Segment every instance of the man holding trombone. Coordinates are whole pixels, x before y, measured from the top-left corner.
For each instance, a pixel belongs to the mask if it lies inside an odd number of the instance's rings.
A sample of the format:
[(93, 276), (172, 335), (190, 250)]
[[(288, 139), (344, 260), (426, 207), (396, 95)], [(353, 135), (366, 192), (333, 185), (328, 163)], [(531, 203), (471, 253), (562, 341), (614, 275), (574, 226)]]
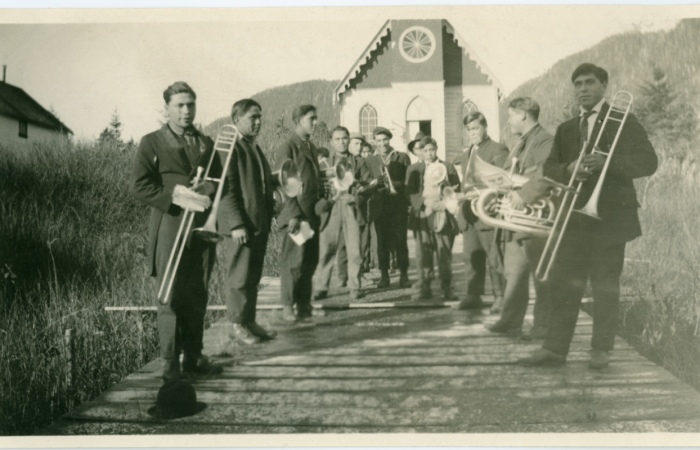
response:
[[(157, 304), (158, 310), (158, 326), (161, 355), (165, 361), (163, 377), (166, 381), (180, 377), (180, 353), (184, 352), (182, 371), (195, 374), (218, 374), (223, 368), (212, 364), (202, 353), (204, 322), (208, 300), (207, 287), (215, 260), (215, 244), (186, 236), (181, 225), (188, 219), (197, 227), (205, 224), (215, 187), (209, 182), (200, 182), (200, 176), (212, 156), (213, 142), (194, 128), (193, 123), (196, 112), (196, 94), (186, 82), (176, 82), (163, 92), (169, 122), (159, 130), (142, 137), (132, 172), (131, 193), (136, 199), (150, 207), (148, 264), (150, 276), (156, 277), (159, 292)], [(173, 248), (181, 249), (179, 264), (175, 263)], [(222, 171), (218, 158), (211, 171)]]
[[(561, 238), (560, 245), (551, 247), (549, 241), (537, 272), (538, 277), (547, 279), (547, 271), (541, 271), (547, 257), (554, 262), (551, 266), (552, 307), (547, 335), (542, 348), (517, 362), (526, 366), (561, 365), (565, 363), (576, 324), (586, 283), (590, 279), (594, 301), (593, 330), (590, 369), (602, 369), (609, 365), (609, 354), (614, 344), (619, 308), (620, 282), (626, 243), (640, 236), (641, 230), (637, 212), (638, 204), (633, 182), (635, 178), (652, 175), (657, 169), (657, 157), (644, 129), (630, 112), (632, 94), (620, 91), (609, 105), (603, 98), (609, 81), (606, 70), (586, 62), (575, 69), (571, 79), (580, 108), (580, 115), (563, 123), (557, 129), (552, 149), (544, 165), (544, 176), (560, 183), (569, 182), (568, 202), (564, 201), (558, 218), (571, 217), (562, 227), (554, 225), (550, 241)], [(522, 197), (527, 202), (530, 195), (539, 196), (545, 183), (532, 182), (523, 186)], [(577, 210), (568, 215), (569, 205)]]

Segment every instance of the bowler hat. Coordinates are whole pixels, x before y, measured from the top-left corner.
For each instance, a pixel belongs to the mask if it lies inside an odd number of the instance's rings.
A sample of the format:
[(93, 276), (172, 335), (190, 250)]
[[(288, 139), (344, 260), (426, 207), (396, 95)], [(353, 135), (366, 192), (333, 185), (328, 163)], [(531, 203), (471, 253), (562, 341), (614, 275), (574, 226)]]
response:
[(414, 140), (410, 141), (408, 145), (408, 149), (411, 153), (415, 154), (413, 150), (414, 147), (416, 143), (417, 143), (422, 139), (427, 136), (421, 131), (419, 131), (415, 136)]
[(373, 131), (373, 138), (380, 134), (386, 135), (389, 139), (393, 138), (391, 131), (384, 127), (379, 126), (381, 127), (376, 127)]
[(165, 382), (158, 392), (156, 406), (148, 409), (148, 414), (159, 419), (173, 419), (193, 415), (203, 410), (207, 405), (202, 402), (197, 402), (195, 389), (189, 382), (180, 379), (170, 380)]
[(362, 140), (360, 141), (366, 142), (365, 136), (361, 133), (357, 132), (352, 132), (354, 133), (350, 133), (349, 138), (350, 140), (355, 139)]

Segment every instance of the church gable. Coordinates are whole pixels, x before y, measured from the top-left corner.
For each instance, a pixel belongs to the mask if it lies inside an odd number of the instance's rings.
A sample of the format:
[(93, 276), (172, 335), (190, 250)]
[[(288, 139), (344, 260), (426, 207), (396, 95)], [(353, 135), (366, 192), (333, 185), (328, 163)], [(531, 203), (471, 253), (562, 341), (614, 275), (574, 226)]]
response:
[(476, 62), (471, 60), (463, 48), (459, 46), (458, 42), (454, 35), (447, 31), (447, 27), (442, 27), (443, 56), (444, 78), (446, 86), (473, 85), (489, 85), (491, 83), (487, 75), (482, 72), (477, 66)]
[(385, 88), (391, 86), (393, 72), (392, 67), (390, 54), (391, 30), (388, 30), (386, 35), (382, 37), (376, 49), (371, 51), (368, 58), (365, 63), (360, 66), (359, 71), (356, 76), (349, 81), (349, 89), (364, 89)]

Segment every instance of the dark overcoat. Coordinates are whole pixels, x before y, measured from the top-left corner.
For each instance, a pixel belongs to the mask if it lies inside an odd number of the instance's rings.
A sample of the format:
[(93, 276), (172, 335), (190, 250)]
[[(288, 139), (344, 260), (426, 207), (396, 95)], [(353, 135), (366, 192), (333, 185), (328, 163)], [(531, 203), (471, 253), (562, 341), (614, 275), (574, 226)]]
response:
[[(156, 250), (170, 252), (178, 230), (183, 210), (172, 202), (172, 195), (176, 184), (189, 187), (198, 166), (206, 169), (213, 150), (213, 140), (197, 131), (201, 154), (196, 163), (190, 162), (185, 149), (166, 124), (159, 130), (142, 137), (132, 171), (130, 192), (139, 201), (151, 207), (151, 213), (148, 226), (148, 237), (149, 243), (147, 260), (149, 276), (156, 276), (155, 254)], [(201, 213), (196, 213), (193, 228), (204, 224), (211, 209), (209, 209)], [(171, 241), (157, 246), (158, 233), (162, 226), (171, 231), (165, 236)], [(220, 176), (221, 168), (217, 154), (209, 175), (216, 177)]]
[[(274, 189), (270, 165), (257, 144), (239, 138), (236, 143), (227, 172), (218, 215), (219, 232), (226, 235), (230, 235), (232, 230), (244, 227), (252, 237), (269, 232), (273, 215), (274, 205), (273, 193)], [(263, 174), (265, 182), (263, 187)], [(261, 168), (259, 162), (263, 164)]]
[[(577, 213), (573, 213), (569, 229), (576, 233), (584, 233), (607, 245), (631, 241), (642, 234), (637, 210), (640, 206), (637, 200), (633, 179), (651, 175), (657, 170), (658, 160), (655, 151), (644, 129), (634, 115), (629, 114), (622, 130), (611, 160), (609, 169), (603, 183), (598, 208), (599, 220)], [(581, 118), (575, 117), (563, 123), (557, 128), (551, 152), (544, 165), (544, 176), (565, 184), (570, 181), (565, 168), (579, 157), (581, 140), (579, 124)], [(598, 147), (608, 153), (619, 128), (619, 122), (609, 121), (603, 132)], [(576, 206), (581, 207), (587, 203), (599, 178), (599, 174), (593, 174), (583, 184)], [(599, 134), (603, 120), (610, 106), (606, 102), (601, 109), (591, 135), (591, 142)]]
[(297, 167), (303, 185), (301, 194), (294, 198), (287, 199), (277, 219), (278, 224), (281, 229), (286, 227), (290, 219), (297, 218), (307, 221), (313, 229), (319, 230), (320, 219), (315, 210), (317, 202), (322, 198), (323, 190), (320, 181), (320, 172), (317, 157), (317, 151), (311, 142), (302, 140), (295, 132), (291, 137), (275, 150), (275, 161), (273, 171), (279, 170), (286, 159), (292, 159)]

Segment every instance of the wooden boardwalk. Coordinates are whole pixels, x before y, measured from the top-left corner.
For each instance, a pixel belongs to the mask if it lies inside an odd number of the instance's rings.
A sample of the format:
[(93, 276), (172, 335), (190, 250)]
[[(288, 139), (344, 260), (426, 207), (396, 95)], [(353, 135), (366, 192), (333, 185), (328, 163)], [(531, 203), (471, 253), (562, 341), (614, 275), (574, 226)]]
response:
[[(78, 407), (50, 428), (44, 434), (335, 433), (407, 433), (600, 432), (700, 432), (700, 394), (645, 358), (618, 336), (609, 369), (594, 371), (587, 368), (592, 321), (582, 311), (567, 364), (559, 368), (522, 368), (514, 360), (539, 347), (540, 343), (495, 336), (484, 329), (484, 324), (497, 320), (486, 312), (464, 312), (437, 302), (431, 307), (334, 310), (310, 323), (282, 325), (275, 311), (260, 311), (259, 321), (280, 331), (280, 336), (272, 342), (250, 347), (233, 346), (226, 337), (226, 323), (218, 322), (206, 332), (205, 351), (226, 367), (222, 376), (194, 380), (199, 400), (209, 406), (197, 415), (170, 421), (156, 420), (146, 413), (154, 403), (161, 380), (162, 361), (153, 361), (95, 399)], [(408, 290), (391, 290), (369, 295), (363, 302), (391, 301), (409, 306)], [(261, 293), (261, 304), (277, 303), (279, 284), (270, 279)], [(346, 291), (335, 289), (326, 306), (348, 303)], [(455, 261), (455, 280), (462, 283), (461, 261)], [(455, 243), (456, 260), (461, 254), (461, 243)]]

